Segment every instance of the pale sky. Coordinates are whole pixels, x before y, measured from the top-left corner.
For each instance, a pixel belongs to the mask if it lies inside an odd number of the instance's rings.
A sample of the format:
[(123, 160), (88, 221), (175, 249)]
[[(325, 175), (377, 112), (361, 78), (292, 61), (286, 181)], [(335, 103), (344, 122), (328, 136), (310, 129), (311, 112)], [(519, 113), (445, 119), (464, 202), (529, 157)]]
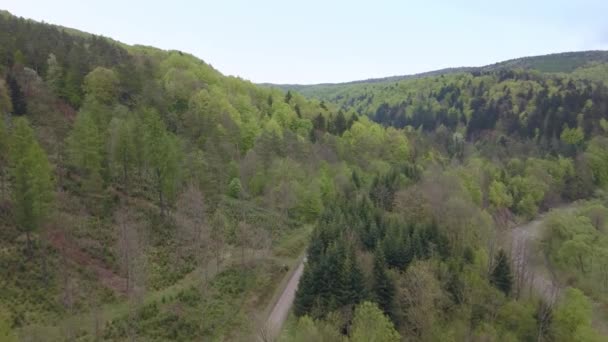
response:
[(166, 49), (175, 49), (194, 54), (227, 75), (236, 75), (255, 82), (292, 83), (306, 84), (328, 82), (338, 82), (416, 73), (448, 67), (485, 65), (512, 58), (549, 53), (608, 48), (608, 0), (518, 0), (484, 1), (479, 0), (449, 1), (430, 0), (416, 1), (397, 0), (351, 1), (310, 0), (306, 1), (266, 0), (167, 1), (117, 0), (92, 1), (74, 0), (0, 0), (0, 9), (5, 9), (16, 15), (104, 35), (129, 44), (144, 44)]

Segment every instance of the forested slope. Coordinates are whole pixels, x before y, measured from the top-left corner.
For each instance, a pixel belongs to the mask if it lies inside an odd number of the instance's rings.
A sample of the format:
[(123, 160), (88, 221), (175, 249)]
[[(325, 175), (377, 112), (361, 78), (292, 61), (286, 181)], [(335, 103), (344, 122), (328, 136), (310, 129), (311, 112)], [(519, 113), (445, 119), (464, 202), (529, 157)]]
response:
[[(287, 266), (301, 254), (312, 224), (328, 199), (347, 184), (353, 170), (361, 167), (343, 157), (353, 149), (345, 139), (313, 130), (312, 119), (320, 113), (327, 118), (336, 109), (298, 96), (261, 88), (238, 78), (226, 77), (199, 59), (185, 53), (116, 43), (112, 40), (3, 14), (0, 18), (0, 153), (2, 177), (0, 309), (3, 336), (50, 340), (69, 338), (121, 340), (137, 336), (145, 340), (239, 339), (254, 333), (267, 303)], [(383, 148), (385, 155), (407, 155), (407, 139), (381, 129), (386, 140), (396, 136), (404, 145)], [(357, 119), (351, 116), (338, 125), (343, 132)], [(376, 156), (381, 166), (389, 163)]]
[(608, 51), (582, 51), (580, 52), (569, 52), (519, 58), (479, 67), (460, 67), (448, 68), (410, 75), (397, 76), (340, 83), (303, 85), (293, 84), (264, 84), (268, 86), (274, 86), (282, 89), (296, 91), (308, 97), (313, 97), (326, 100), (333, 98), (345, 89), (378, 84), (386, 85), (400, 81), (463, 73), (497, 72), (503, 70), (523, 70), (542, 73), (561, 74), (571, 74), (575, 75), (582, 72), (590, 76), (589, 67), (601, 65), (602, 80), (606, 80), (606, 69), (605, 65), (608, 61)]
[[(350, 340), (399, 340), (380, 313), (389, 317), (401, 337), (407, 340), (434, 341), (488, 340), (598, 341), (604, 338), (595, 328), (605, 332), (606, 302), (602, 268), (605, 263), (607, 166), (608, 92), (602, 72), (608, 68), (603, 63), (581, 64), (573, 53), (534, 61), (526, 59), (505, 63), (498, 69), (475, 70), (413, 79), (355, 83), (316, 88), (313, 96), (339, 108), (338, 114), (354, 112), (387, 128), (403, 130), (412, 144), (409, 160), (362, 185), (354, 175), (355, 187), (322, 211), (308, 249), (309, 257), (296, 298), (294, 313), (299, 317), (285, 335), (285, 339), (334, 339), (345, 332)], [(543, 226), (541, 244), (528, 251), (511, 244), (508, 232), (515, 223), (531, 219), (542, 211), (579, 199), (586, 200), (576, 212), (557, 214)], [(542, 294), (532, 285), (537, 267), (512, 260), (522, 253), (540, 258), (548, 252), (551, 270), (557, 278), (553, 297)], [(546, 63), (569, 65), (545, 71), (565, 71), (550, 73), (522, 69), (522, 64)], [(356, 308), (375, 302), (380, 310), (361, 321)], [(357, 133), (359, 126), (356, 122), (343, 138)], [(372, 334), (360, 326), (375, 326)], [(373, 134), (366, 133), (368, 141), (374, 141)]]
[[(108, 39), (6, 15), (0, 16), (0, 171), (2, 198), (0, 212), (0, 340), (252, 340), (263, 328), (263, 313), (287, 267), (307, 248), (308, 258), (294, 306), (295, 317), (283, 337), (290, 340), (454, 340), (602, 340), (592, 323), (591, 300), (605, 305), (605, 284), (588, 287), (583, 279), (603, 279), (604, 241), (606, 214), (603, 190), (608, 183), (606, 87), (582, 73), (550, 76), (523, 70), (486, 71), (347, 87), (323, 101), (225, 76), (191, 54), (139, 46), (128, 46)], [(577, 213), (578, 230), (547, 228), (546, 250), (575, 287), (555, 302), (545, 302), (525, 284), (529, 276), (511, 267), (508, 246), (501, 245), (501, 235), (515, 222), (524, 221), (561, 202), (592, 198), (594, 209)], [(575, 267), (583, 262), (582, 274)]]

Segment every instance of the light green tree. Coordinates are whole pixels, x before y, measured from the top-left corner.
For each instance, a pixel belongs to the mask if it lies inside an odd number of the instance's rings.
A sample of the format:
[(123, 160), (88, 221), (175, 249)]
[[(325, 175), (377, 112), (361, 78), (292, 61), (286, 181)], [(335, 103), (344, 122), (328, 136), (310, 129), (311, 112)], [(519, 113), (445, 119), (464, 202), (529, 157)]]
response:
[(299, 318), (292, 337), (289, 341), (298, 342), (307, 342), (311, 341), (326, 342), (332, 342), (347, 341), (346, 337), (340, 334), (340, 332), (332, 325), (328, 322), (320, 321), (316, 321), (306, 315)]
[(510, 208), (513, 202), (513, 199), (507, 188), (504, 183), (497, 180), (495, 180), (490, 184), (489, 191), (489, 198), (491, 203), (497, 208)]
[(400, 340), (400, 337), (389, 318), (383, 314), (382, 310), (379, 309), (377, 305), (370, 302), (364, 302), (356, 307), (355, 311), (350, 335), (352, 342), (396, 342)]
[(98, 101), (105, 104), (110, 104), (114, 102), (118, 94), (119, 84), (119, 79), (113, 70), (102, 67), (97, 67), (86, 76), (84, 80), (84, 88), (87, 95), (91, 95)]
[(145, 139), (146, 153), (146, 157), (154, 186), (158, 196), (158, 201), (162, 216), (164, 217), (167, 203), (175, 193), (178, 181), (180, 159), (177, 139), (167, 131), (164, 124), (158, 114), (153, 111), (147, 112), (146, 123), (146, 134)]
[(565, 126), (560, 136), (560, 139), (564, 142), (570, 145), (575, 147), (579, 146), (584, 139), (584, 133), (581, 127), (571, 128)]
[(129, 120), (125, 120), (114, 118), (110, 124), (110, 158), (116, 178), (121, 178), (124, 187), (129, 188), (130, 172), (135, 164), (136, 158), (136, 152), (135, 143), (133, 137), (133, 122)]
[(12, 190), (15, 220), (19, 229), (26, 234), (28, 253), (32, 252), (31, 239), (31, 234), (39, 229), (50, 212), (53, 201), (53, 185), (52, 170), (45, 153), (39, 145), (29, 124), (25, 118), (19, 118), (15, 120), (11, 141), (10, 160), (11, 164)]
[(83, 173), (86, 180), (85, 184), (86, 190), (93, 191), (98, 191), (101, 187), (101, 169), (103, 157), (102, 154), (103, 151), (102, 138), (97, 125), (89, 111), (81, 111), (77, 117), (73, 128), (66, 141), (69, 163)]
[[(568, 288), (565, 292), (564, 297), (555, 310), (554, 319), (552, 326), (554, 337), (556, 342), (567, 341), (583, 341), (577, 338), (577, 336), (585, 336), (592, 337), (597, 334), (591, 328), (591, 320), (592, 308), (591, 303), (587, 297), (579, 289), (573, 288)], [(593, 337), (592, 339), (584, 341), (594, 341)]]

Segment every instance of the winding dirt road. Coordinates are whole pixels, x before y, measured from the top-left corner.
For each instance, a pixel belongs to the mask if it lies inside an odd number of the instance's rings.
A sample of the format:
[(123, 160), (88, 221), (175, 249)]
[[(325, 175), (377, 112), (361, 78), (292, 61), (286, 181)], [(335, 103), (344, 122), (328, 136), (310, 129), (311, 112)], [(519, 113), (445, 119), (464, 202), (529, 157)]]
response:
[(273, 340), (277, 338), (292, 306), (297, 288), (304, 269), (304, 259), (299, 264), (289, 280), (280, 297), (273, 308), (267, 320), (266, 325), (270, 339)]
[(559, 292), (560, 288), (558, 283), (553, 275), (550, 271), (550, 265), (541, 248), (540, 243), (542, 236), (542, 224), (545, 218), (545, 213), (534, 220), (509, 230), (511, 246), (511, 254), (515, 275), (514, 283), (521, 293), (528, 289), (535, 292), (545, 300), (550, 303), (554, 302)]

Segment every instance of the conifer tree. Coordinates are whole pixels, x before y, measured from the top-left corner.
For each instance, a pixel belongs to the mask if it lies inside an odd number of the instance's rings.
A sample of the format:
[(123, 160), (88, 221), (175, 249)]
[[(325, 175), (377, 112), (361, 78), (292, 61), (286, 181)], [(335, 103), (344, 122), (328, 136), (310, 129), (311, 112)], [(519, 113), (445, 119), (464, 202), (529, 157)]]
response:
[(15, 78), (10, 75), (7, 78), (7, 83), (12, 103), (13, 114), (18, 115), (22, 115), (26, 114), (27, 110), (27, 106), (24, 93), (19, 85), (15, 79)]
[(490, 276), (490, 280), (491, 284), (503, 292), (507, 296), (510, 294), (512, 286), (512, 275), (510, 267), (508, 258), (505, 252), (501, 249), (498, 253), (495, 260), (495, 266)]
[(314, 303), (315, 297), (315, 282), (313, 278), (314, 272), (313, 265), (309, 262), (305, 264), (303, 274), (298, 285), (294, 301), (294, 311), (295, 315), (299, 317), (310, 313), (312, 309)]
[(354, 249), (351, 249), (344, 259), (340, 273), (340, 286), (339, 301), (341, 305), (359, 304), (366, 296), (366, 291), (364, 281), (363, 274), (357, 262)]
[(382, 247), (378, 245), (374, 254), (373, 281), (372, 289), (375, 301), (379, 304), (379, 306), (385, 313), (390, 315), (392, 312), (392, 304), (395, 291), (393, 283), (386, 270), (386, 263)]

